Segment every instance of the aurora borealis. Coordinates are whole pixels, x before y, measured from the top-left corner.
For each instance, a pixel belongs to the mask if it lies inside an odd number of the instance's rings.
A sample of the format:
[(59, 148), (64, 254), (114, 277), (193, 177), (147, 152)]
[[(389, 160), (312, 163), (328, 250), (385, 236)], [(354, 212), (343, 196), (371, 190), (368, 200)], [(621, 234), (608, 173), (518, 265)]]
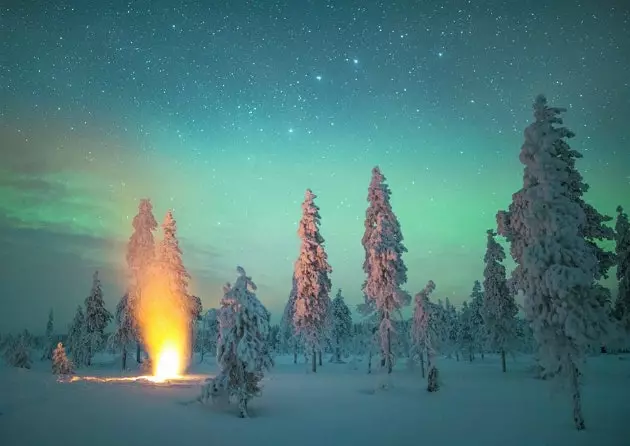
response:
[(393, 191), (392, 204), (400, 220), (407, 248), (408, 290), (416, 294), (430, 278), (438, 285), (434, 296), (461, 303), (482, 273), (487, 229), (495, 226), (495, 211), (505, 208), (521, 183), (522, 167), (518, 159), (524, 127), (531, 121), (531, 104), (536, 93), (546, 93), (552, 105), (568, 107), (564, 123), (577, 133), (571, 144), (585, 155), (578, 166), (592, 188), (586, 198), (600, 210), (613, 216), (617, 204), (630, 208), (630, 150), (627, 119), (630, 115), (630, 5), (625, 1), (542, 2), (462, 1), (397, 2), (353, 1), (135, 1), (74, 1), (51, 2), (10, 2), (0, 8), (0, 245), (4, 258), (0, 272), (0, 327), (4, 330), (43, 330), (48, 310), (54, 308), (58, 326), (63, 328), (89, 291), (93, 269), (101, 269), (106, 302), (112, 310), (123, 292), (124, 250), (139, 197), (151, 197), (159, 223), (168, 208), (174, 208), (185, 261), (193, 277), (193, 292), (201, 296), (205, 308), (217, 305), (223, 282), (235, 280), (235, 265), (243, 265), (259, 286), (258, 296), (277, 318), (290, 292), (292, 267), (298, 253), (297, 224), (306, 187), (317, 193), (335, 290), (340, 287), (351, 305), (360, 302), (363, 221), (371, 167), (380, 165)]

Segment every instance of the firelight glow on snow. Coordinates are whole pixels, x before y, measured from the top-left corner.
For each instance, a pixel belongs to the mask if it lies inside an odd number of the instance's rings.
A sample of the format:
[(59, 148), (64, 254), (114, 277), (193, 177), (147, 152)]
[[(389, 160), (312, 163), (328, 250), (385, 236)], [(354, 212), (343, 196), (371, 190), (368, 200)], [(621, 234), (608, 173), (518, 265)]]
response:
[(351, 308), (361, 301), (363, 225), (370, 168), (380, 165), (392, 189), (392, 202), (410, 252), (404, 257), (410, 272), (407, 290), (416, 294), (430, 278), (440, 285), (435, 297), (461, 303), (482, 271), (487, 229), (494, 227), (496, 210), (505, 208), (523, 181), (518, 155), (535, 94), (546, 93), (551, 104), (568, 107), (564, 122), (577, 133), (571, 145), (586, 156), (577, 162), (591, 188), (587, 201), (611, 216), (630, 194), (627, 118), (630, 114), (629, 1), (548, 2), (543, 0), (450, 2), (441, 0), (392, 2), (372, 1), (250, 2), (112, 2), (68, 0), (60, 2), (3, 2), (0, 17), (0, 238), (5, 261), (0, 269), (0, 294), (4, 300), (0, 324), (3, 330), (40, 329), (51, 306), (59, 323), (67, 324), (89, 290), (92, 271), (100, 269), (106, 303), (111, 311), (124, 292), (124, 251), (139, 197), (152, 197), (158, 221), (170, 207), (175, 209), (185, 263), (194, 280), (190, 292), (201, 297), (205, 308), (218, 307), (222, 284), (233, 276), (233, 266), (244, 262), (259, 286), (259, 293), (277, 323), (288, 294), (298, 243), (295, 232), (305, 188), (311, 188), (318, 196), (334, 288), (342, 288)]

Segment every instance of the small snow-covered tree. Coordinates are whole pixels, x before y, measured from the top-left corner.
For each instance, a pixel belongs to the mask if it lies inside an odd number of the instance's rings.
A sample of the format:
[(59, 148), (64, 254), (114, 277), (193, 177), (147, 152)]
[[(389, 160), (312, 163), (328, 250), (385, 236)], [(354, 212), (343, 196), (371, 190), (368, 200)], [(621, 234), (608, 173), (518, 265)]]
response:
[(127, 292), (120, 300), (116, 307), (115, 318), (116, 326), (115, 330), (110, 337), (110, 344), (122, 351), (122, 355), (121, 362), (122, 370), (126, 370), (127, 366), (127, 360), (128, 346), (135, 340), (134, 320), (129, 307), (129, 295)]
[[(431, 279), (422, 291), (415, 296), (414, 302), (415, 302), (412, 320), (412, 327), (411, 332), (412, 344), (411, 359), (418, 359), (420, 362), (422, 375), (423, 379), (425, 375), (424, 359), (425, 355), (428, 357), (433, 355), (429, 327), (429, 296), (435, 289), (435, 284)], [(428, 369), (431, 365), (428, 359), (428, 362)]]
[(67, 358), (65, 350), (61, 342), (59, 342), (52, 355), (52, 373), (56, 375), (69, 375), (74, 373), (74, 369), (71, 361)]
[(346, 304), (341, 293), (342, 289), (338, 289), (337, 293), (332, 302), (332, 336), (334, 345), (334, 354), (335, 362), (341, 362), (341, 352), (347, 348), (347, 343), (351, 336), (352, 326), (352, 319), (350, 310)]
[(141, 363), (141, 341), (136, 312), (140, 310), (139, 302), (142, 297), (143, 292), (149, 284), (151, 270), (153, 265), (155, 253), (155, 245), (153, 233), (157, 228), (158, 224), (153, 215), (153, 207), (150, 199), (141, 199), (139, 203), (137, 215), (134, 218), (132, 224), (134, 230), (128, 242), (127, 248), (126, 259), (128, 267), (129, 278), (128, 293), (129, 297), (128, 306), (134, 322), (134, 329), (137, 343), (136, 356), (136, 362)]
[(299, 344), (295, 330), (294, 322), (293, 322), (295, 310), (295, 303), (297, 295), (297, 286), (295, 276), (292, 277), (292, 286), (290, 294), (284, 309), (280, 324), (279, 335), (279, 344), (280, 348), (283, 353), (289, 353), (293, 354), (294, 363), (297, 363), (298, 351)]
[(200, 356), (200, 362), (204, 361), (205, 352), (216, 352), (218, 335), (218, 310), (213, 308), (208, 310), (202, 318), (202, 320), (200, 332), (197, 338), (197, 342), (199, 346)]
[(21, 334), (16, 337), (9, 339), (5, 348), (4, 355), (6, 361), (11, 367), (30, 369), (32, 364), (30, 348), (30, 336), (27, 330), (24, 330)]
[(392, 351), (392, 335), (394, 331), (392, 320), (396, 313), (404, 306), (410, 303), (411, 297), (400, 288), (407, 280), (407, 269), (401, 256), (407, 250), (403, 244), (403, 238), (399, 222), (392, 209), (390, 202), (391, 192), (385, 178), (378, 167), (373, 167), (372, 176), (368, 191), (368, 207), (366, 211), (365, 230), (362, 241), (365, 253), (363, 269), (367, 277), (363, 287), (363, 292), (368, 299), (374, 301), (374, 306), (380, 318), (379, 331), (383, 364), (388, 374), (392, 372), (394, 359)]
[(499, 351), (501, 355), (502, 372), (506, 372), (506, 361), (505, 354), (514, 341), (515, 331), (515, 318), (518, 311), (514, 298), (508, 287), (506, 277), (506, 270), (501, 262), (505, 259), (505, 253), (502, 246), (495, 239), (496, 233), (492, 230), (487, 230), (487, 248), (484, 260), (486, 265), (484, 271), (484, 288), (483, 315), (488, 334), (491, 347)]
[(454, 305), (450, 303), (450, 301), (447, 297), (445, 300), (446, 322), (447, 349), (446, 354), (450, 358), (454, 352), (458, 361), (459, 360), (458, 345), (458, 316), (457, 311)]
[(525, 131), (525, 141), (521, 149), (520, 160), (525, 165), (524, 182), (519, 199), (527, 204), (514, 214), (505, 213), (498, 217), (499, 227), (511, 236), (517, 233), (520, 240), (518, 261), (520, 270), (516, 286), (525, 292), (524, 309), (532, 325), (533, 333), (538, 345), (538, 358), (547, 375), (558, 375), (566, 378), (571, 388), (573, 404), (573, 418), (577, 430), (584, 429), (580, 383), (580, 368), (585, 350), (597, 345), (605, 335), (609, 321), (594, 286), (601, 271), (597, 256), (585, 238), (584, 229), (588, 220), (582, 205), (576, 201), (571, 185), (571, 166), (565, 155), (566, 139), (575, 135), (563, 126), (560, 116), (564, 109), (547, 106), (546, 98), (540, 94), (534, 104), (535, 121)]
[(70, 326), (69, 330), (68, 341), (72, 358), (74, 363), (77, 367), (87, 365), (88, 345), (88, 339), (86, 332), (85, 314), (81, 305), (77, 307), (73, 321)]
[(471, 325), (473, 341), (473, 349), (480, 353), (482, 359), (483, 359), (487, 340), (487, 332), (483, 317), (483, 312), (484, 292), (482, 291), (480, 282), (477, 279), (474, 283), (473, 289), (471, 295), (471, 301), (469, 306), (471, 313)]
[(53, 337), (54, 331), (54, 320), (53, 311), (54, 310), (50, 309), (47, 322), (44, 343), (42, 356), (41, 360), (51, 360), (54, 347), (54, 341)]
[(321, 235), (319, 229), (320, 220), (319, 207), (313, 202), (316, 197), (311, 190), (307, 189), (302, 207), (303, 214), (298, 226), (298, 234), (301, 240), (300, 254), (295, 264), (294, 275), (297, 288), (293, 321), (294, 321), (295, 331), (304, 345), (305, 351), (312, 353), (312, 371), (317, 372), (317, 353), (323, 348), (326, 337), (325, 330), (329, 311), (331, 283), (328, 275), (333, 271), (328, 262), (324, 246), (324, 239)]
[(260, 382), (264, 375), (264, 371), (270, 368), (273, 364), (273, 360), (269, 352), (267, 341), (269, 330), (269, 313), (255, 295), (256, 285), (246, 274), (244, 268), (238, 267), (238, 277), (233, 287), (228, 283), (224, 288), (224, 294), (218, 314), (219, 326), (219, 333), (217, 353), (217, 360), (219, 367), (219, 372), (215, 380), (215, 386), (220, 389), (225, 389), (229, 395), (235, 397), (238, 401), (241, 417), (248, 417), (248, 411), (247, 406), (250, 399), (261, 394)]
[(616, 277), (618, 281), (618, 295), (615, 304), (615, 315), (627, 332), (630, 332), (630, 224), (628, 219), (628, 215), (624, 212), (622, 206), (617, 206), (617, 217), (615, 226), (616, 238), (615, 250), (617, 258), (617, 270)]
[(468, 354), (469, 361), (473, 362), (473, 351), (475, 343), (473, 326), (472, 323), (472, 312), (467, 301), (463, 301), (462, 308), (459, 317), (459, 322), (458, 343), (460, 349)]
[(100, 280), (98, 275), (98, 271), (95, 271), (90, 295), (85, 299), (85, 332), (87, 349), (86, 354), (86, 365), (91, 365), (91, 361), (94, 354), (102, 347), (104, 340), (104, 331), (107, 326), (113, 317), (111, 313), (105, 308)]

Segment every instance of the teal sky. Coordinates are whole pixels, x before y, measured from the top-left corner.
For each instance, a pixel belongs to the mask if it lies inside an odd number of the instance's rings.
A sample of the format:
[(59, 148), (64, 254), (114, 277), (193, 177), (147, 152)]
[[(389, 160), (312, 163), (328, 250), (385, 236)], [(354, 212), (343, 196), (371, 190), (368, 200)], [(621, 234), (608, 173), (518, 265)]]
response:
[[(487, 229), (495, 227), (495, 211), (506, 208), (521, 183), (522, 167), (518, 160), (523, 130), (531, 119), (531, 104), (536, 93), (545, 92), (553, 105), (567, 107), (566, 124), (578, 134), (571, 144), (586, 155), (578, 166), (592, 187), (587, 200), (612, 216), (618, 203), (630, 208), (630, 154), (625, 116), (630, 116), (630, 86), (623, 73), (630, 70), (628, 8), (615, 1), (605, 9), (593, 1), (559, 16), (539, 2), (527, 1), (508, 9), (498, 2), (483, 8), (432, 5), (401, 7), (340, 1), (334, 9), (314, 5), (306, 18), (288, 3), (279, 11), (218, 5), (213, 13), (191, 6), (185, 15), (176, 8), (132, 11), (82, 3), (48, 11), (7, 8), (0, 30), (0, 45), (9, 62), (0, 72), (0, 176), (0, 244), (8, 253), (0, 273), (0, 331), (28, 328), (42, 332), (51, 306), (63, 328), (89, 291), (93, 269), (102, 270), (106, 303), (113, 310), (124, 289), (124, 251), (139, 197), (151, 197), (158, 222), (173, 207), (186, 263), (193, 277), (193, 292), (201, 296), (205, 309), (219, 304), (222, 283), (236, 279), (235, 265), (243, 266), (259, 286), (259, 296), (277, 319), (290, 291), (292, 267), (298, 253), (297, 224), (306, 187), (317, 193), (335, 290), (340, 286), (351, 305), (360, 302), (363, 221), (371, 167), (379, 164), (391, 187), (393, 207), (400, 221), (408, 252), (409, 292), (418, 293), (430, 278), (436, 282), (435, 298), (449, 298), (457, 304), (469, 295), (474, 279), (481, 279)], [(563, 29), (551, 46), (543, 33)]]

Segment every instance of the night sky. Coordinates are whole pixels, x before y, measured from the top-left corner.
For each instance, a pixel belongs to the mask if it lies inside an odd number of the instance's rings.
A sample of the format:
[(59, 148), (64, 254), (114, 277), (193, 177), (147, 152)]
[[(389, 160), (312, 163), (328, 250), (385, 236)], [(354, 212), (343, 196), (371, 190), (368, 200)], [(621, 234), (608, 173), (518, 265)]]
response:
[(627, 0), (541, 1), (249, 1), (93, 1), (32, 2), (9, 0), (0, 8), (0, 293), (0, 332), (26, 328), (43, 332), (49, 307), (55, 309), (58, 331), (63, 333), (76, 307), (89, 293), (93, 269), (102, 270), (106, 303), (112, 310), (123, 292), (124, 251), (139, 197), (151, 197), (159, 223), (168, 208), (174, 208), (186, 264), (193, 275), (193, 289), (207, 307), (217, 306), (223, 282), (235, 280), (235, 265), (242, 265), (259, 286), (258, 294), (277, 320), (291, 288), (292, 267), (298, 253), (297, 224), (306, 187), (317, 193), (335, 290), (340, 286), (351, 305), (361, 300), (363, 250), (360, 243), (371, 167), (380, 165), (393, 191), (392, 205), (399, 218), (407, 247), (408, 291), (418, 292), (430, 278), (438, 284), (435, 296), (461, 303), (482, 273), (487, 229), (495, 226), (495, 211), (506, 208), (521, 183), (522, 167), (518, 160), (524, 127), (532, 120), (531, 104), (537, 93), (546, 93), (552, 105), (568, 107), (565, 122), (577, 135), (571, 144), (586, 155), (578, 166), (593, 188), (586, 198), (602, 211), (613, 215), (618, 203), (630, 208), (630, 4)]

